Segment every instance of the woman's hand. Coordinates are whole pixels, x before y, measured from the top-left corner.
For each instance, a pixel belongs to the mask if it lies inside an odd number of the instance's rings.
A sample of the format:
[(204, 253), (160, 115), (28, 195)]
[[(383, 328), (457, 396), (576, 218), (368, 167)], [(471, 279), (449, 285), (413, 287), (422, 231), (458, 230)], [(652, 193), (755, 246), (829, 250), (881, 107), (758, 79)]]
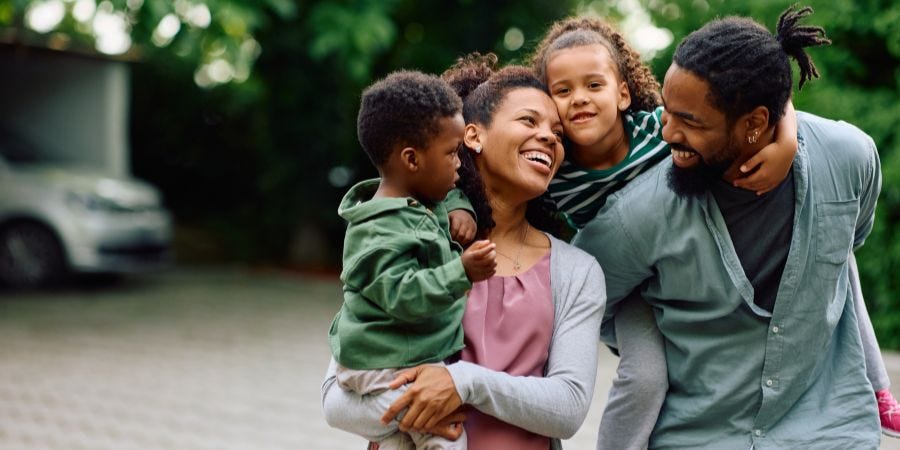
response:
[(402, 372), (390, 384), (391, 390), (412, 382), (405, 393), (390, 406), (382, 417), (382, 422), (386, 424), (393, 420), (402, 410), (408, 409), (399, 424), (400, 430), (405, 432), (410, 430), (424, 432), (434, 428), (463, 404), (448, 370), (444, 366), (430, 365), (421, 365)]
[(426, 428), (422, 431), (426, 433), (442, 437), (455, 442), (463, 433), (463, 425), (466, 415), (458, 410), (443, 419), (434, 427)]

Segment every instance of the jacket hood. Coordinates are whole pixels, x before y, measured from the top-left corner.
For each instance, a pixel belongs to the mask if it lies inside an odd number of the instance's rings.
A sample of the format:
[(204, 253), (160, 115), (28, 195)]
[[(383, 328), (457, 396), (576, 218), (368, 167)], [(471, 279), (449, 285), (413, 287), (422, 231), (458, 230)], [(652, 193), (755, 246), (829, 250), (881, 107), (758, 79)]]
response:
[(390, 211), (417, 205), (418, 203), (415, 199), (408, 197), (382, 198), (372, 199), (378, 188), (380, 179), (369, 179), (356, 184), (346, 193), (341, 202), (338, 211), (339, 215), (351, 224), (365, 221), (374, 216)]

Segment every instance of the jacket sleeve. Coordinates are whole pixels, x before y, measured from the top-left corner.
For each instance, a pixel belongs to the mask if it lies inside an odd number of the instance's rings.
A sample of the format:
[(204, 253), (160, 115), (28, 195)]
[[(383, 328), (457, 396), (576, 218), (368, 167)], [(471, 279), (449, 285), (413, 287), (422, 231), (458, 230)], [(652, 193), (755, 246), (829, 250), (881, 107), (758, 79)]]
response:
[(349, 276), (344, 281), (347, 288), (357, 290), (365, 298), (398, 320), (411, 323), (427, 320), (455, 304), (471, 286), (460, 258), (456, 257), (441, 266), (430, 268), (423, 268), (418, 261), (415, 250), (408, 246), (404, 248), (374, 246), (354, 260), (352, 273), (359, 274), (357, 277)]
[(448, 212), (451, 211), (460, 209), (468, 211), (473, 217), (478, 219), (470, 202), (464, 193), (459, 189), (452, 189), (447, 195), (443, 202)]
[(590, 258), (584, 258), (579, 261), (587, 269), (579, 271), (572, 263), (572, 269), (577, 272), (564, 289), (566, 299), (556, 299), (565, 306), (557, 308), (545, 377), (513, 376), (503, 372), (494, 371), (468, 362), (458, 362), (447, 366), (461, 399), (481, 411), (514, 425), (545, 436), (564, 439), (572, 437), (585, 419), (591, 402), (596, 374), (599, 327), (605, 301), (605, 288), (603, 274), (598, 264)]

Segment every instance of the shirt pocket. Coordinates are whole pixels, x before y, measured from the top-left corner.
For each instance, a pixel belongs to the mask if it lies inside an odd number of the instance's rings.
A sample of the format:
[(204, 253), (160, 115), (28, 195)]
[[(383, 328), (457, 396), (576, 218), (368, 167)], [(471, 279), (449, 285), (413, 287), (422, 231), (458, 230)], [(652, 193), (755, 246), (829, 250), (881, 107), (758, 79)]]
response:
[(849, 201), (840, 201), (826, 202), (819, 204), (817, 208), (816, 245), (817, 249), (815, 255), (816, 261), (842, 265), (847, 260), (852, 247), (854, 232), (859, 209), (858, 200)]

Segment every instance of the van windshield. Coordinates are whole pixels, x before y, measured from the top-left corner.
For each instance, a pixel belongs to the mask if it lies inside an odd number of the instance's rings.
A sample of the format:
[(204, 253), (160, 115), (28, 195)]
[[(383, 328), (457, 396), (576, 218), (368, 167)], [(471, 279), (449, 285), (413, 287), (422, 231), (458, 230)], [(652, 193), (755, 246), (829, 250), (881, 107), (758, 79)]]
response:
[(4, 128), (0, 128), (0, 154), (9, 164), (22, 164), (38, 162), (44, 159), (33, 145), (24, 140), (21, 136)]

